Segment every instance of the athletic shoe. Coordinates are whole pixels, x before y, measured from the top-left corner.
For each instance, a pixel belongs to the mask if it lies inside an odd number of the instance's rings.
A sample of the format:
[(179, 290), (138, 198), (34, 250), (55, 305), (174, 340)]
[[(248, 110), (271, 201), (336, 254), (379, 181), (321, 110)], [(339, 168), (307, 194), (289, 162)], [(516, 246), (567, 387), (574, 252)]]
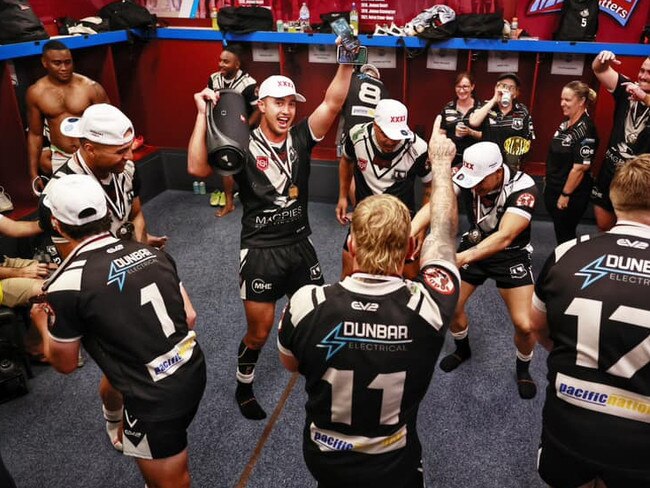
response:
[[(220, 205), (220, 199), (223, 194), (223, 192), (217, 190), (217, 191), (212, 192), (210, 196), (210, 204), (212, 207), (216, 207)], [(225, 194), (224, 197), (225, 199)]]
[(220, 192), (218, 203), (219, 206), (224, 207), (226, 204), (226, 197), (225, 192)]

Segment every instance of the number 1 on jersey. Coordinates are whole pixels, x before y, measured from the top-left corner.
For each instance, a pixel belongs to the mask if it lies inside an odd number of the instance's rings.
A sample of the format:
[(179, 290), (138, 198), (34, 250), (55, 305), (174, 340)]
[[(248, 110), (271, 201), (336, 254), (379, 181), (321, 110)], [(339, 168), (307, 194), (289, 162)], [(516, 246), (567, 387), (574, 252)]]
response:
[(151, 303), (155, 313), (161, 325), (163, 331), (166, 337), (170, 337), (175, 331), (175, 326), (167, 311), (163, 298), (156, 284), (153, 283), (141, 289), (141, 306)]

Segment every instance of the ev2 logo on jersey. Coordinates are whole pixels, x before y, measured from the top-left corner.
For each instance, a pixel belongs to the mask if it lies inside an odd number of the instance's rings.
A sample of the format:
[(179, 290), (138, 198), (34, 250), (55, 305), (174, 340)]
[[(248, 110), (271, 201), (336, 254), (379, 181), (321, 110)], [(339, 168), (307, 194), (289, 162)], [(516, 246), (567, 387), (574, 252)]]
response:
[(379, 308), (379, 304), (377, 303), (370, 302), (366, 303), (358, 301), (353, 301), (351, 305), (351, 308), (355, 310), (362, 311), (376, 312)]

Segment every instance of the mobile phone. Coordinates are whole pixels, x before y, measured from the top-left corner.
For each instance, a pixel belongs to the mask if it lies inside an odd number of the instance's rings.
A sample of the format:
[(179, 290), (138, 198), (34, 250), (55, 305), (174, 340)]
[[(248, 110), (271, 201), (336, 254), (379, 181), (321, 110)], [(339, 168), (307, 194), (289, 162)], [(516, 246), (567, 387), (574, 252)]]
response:
[(367, 64), (368, 60), (367, 48), (364, 46), (360, 46), (357, 52), (351, 52), (344, 48), (343, 46), (339, 45), (337, 49), (337, 61), (339, 64), (343, 64), (362, 65)]
[(342, 44), (346, 50), (350, 51), (354, 51), (360, 45), (359, 40), (355, 37), (351, 27), (348, 23), (344, 17), (340, 17), (330, 23), (333, 31), (335, 33), (341, 38)]

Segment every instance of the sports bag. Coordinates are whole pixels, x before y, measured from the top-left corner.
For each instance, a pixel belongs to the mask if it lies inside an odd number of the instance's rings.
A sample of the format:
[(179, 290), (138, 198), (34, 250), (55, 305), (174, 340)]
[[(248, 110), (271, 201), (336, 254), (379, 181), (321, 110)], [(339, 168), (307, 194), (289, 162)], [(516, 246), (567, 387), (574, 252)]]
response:
[(218, 10), (217, 22), (221, 31), (237, 34), (244, 34), (259, 31), (274, 31), (274, 26), (273, 15), (270, 9), (256, 6), (250, 7), (224, 7)]
[(27, 375), (22, 357), (22, 351), (10, 341), (0, 338), (0, 404), (28, 393)]
[(103, 18), (107, 19), (111, 30), (120, 30), (136, 28), (151, 30), (155, 29), (157, 24), (157, 16), (151, 13), (144, 7), (129, 0), (123, 0), (108, 4), (100, 9), (98, 15)]
[(404, 32), (408, 35), (416, 35), (421, 38), (431, 41), (435, 41), (447, 39), (454, 36), (457, 26), (455, 10), (446, 5), (435, 5), (424, 10), (420, 13), (404, 26)]
[(502, 13), (495, 13), (491, 14), (465, 14), (457, 16), (458, 26), (456, 37), (473, 38), (501, 38), (503, 34), (504, 22)]
[(49, 38), (42, 23), (31, 7), (27, 0), (0, 0), (0, 44), (6, 44), (47, 39)]
[(594, 41), (598, 28), (599, 0), (564, 0), (561, 13), (559, 27), (554, 36), (554, 40), (573, 41)]

